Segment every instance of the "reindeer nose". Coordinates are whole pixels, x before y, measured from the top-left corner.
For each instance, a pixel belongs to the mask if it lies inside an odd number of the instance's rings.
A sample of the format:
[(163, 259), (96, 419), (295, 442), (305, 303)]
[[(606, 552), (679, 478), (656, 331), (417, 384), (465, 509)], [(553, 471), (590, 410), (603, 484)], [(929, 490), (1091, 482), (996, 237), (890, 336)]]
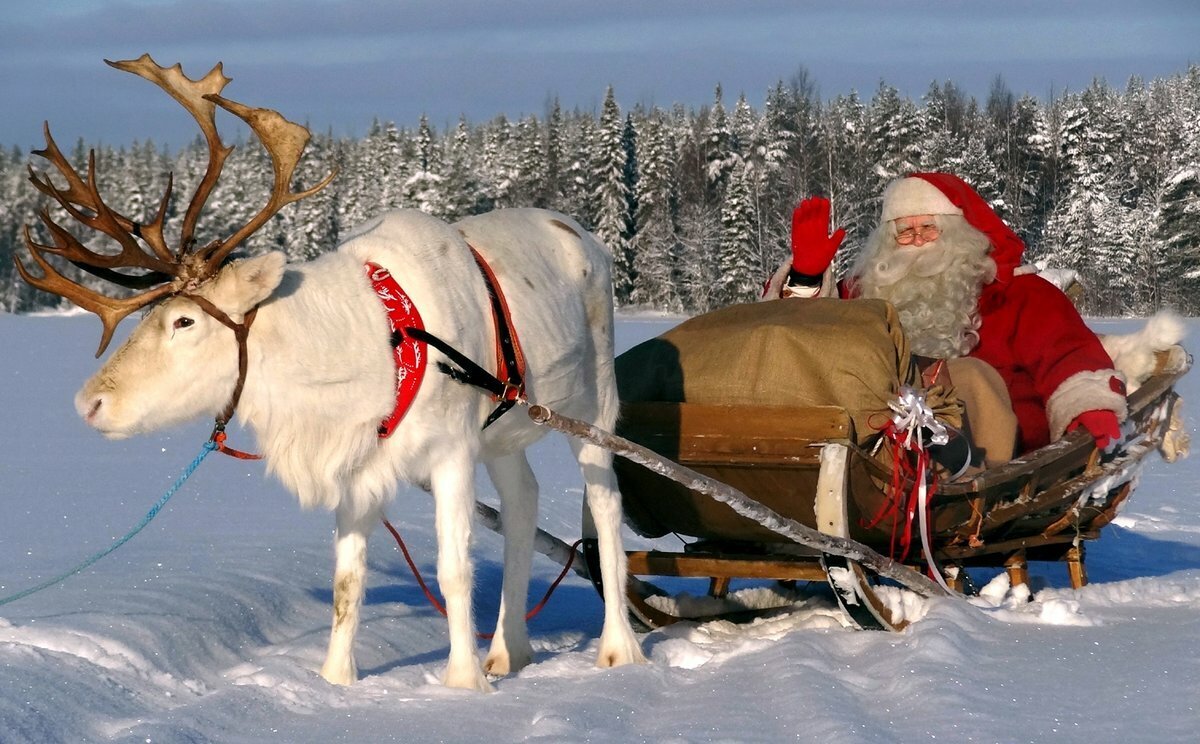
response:
[(95, 419), (101, 409), (104, 402), (104, 398), (102, 394), (95, 394), (90, 396), (79, 396), (76, 402), (77, 411), (87, 424), (94, 425)]

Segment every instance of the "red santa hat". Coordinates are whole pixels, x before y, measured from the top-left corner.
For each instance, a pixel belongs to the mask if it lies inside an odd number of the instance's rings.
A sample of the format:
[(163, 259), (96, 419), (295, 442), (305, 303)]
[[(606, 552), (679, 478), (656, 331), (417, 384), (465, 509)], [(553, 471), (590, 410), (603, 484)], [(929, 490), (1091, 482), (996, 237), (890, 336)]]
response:
[(912, 173), (893, 182), (884, 190), (882, 220), (888, 221), (907, 216), (956, 214), (963, 216), (968, 223), (985, 234), (993, 246), (992, 257), (997, 265), (997, 280), (1006, 281), (1012, 277), (1014, 269), (1020, 264), (1025, 245), (1013, 230), (1008, 227), (977, 192), (959, 177), (948, 173)]

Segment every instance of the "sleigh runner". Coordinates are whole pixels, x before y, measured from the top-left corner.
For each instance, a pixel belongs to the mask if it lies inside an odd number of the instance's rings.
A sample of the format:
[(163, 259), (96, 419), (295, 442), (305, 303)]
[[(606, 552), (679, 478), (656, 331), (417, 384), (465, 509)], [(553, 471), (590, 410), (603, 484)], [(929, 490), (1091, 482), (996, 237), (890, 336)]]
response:
[[(882, 567), (903, 585), (929, 595), (937, 592), (933, 582), (918, 586), (911, 577), (932, 572), (925, 554), (915, 548), (894, 557), (914, 571), (902, 576), (891, 567), (899, 530), (917, 528), (906, 524), (897, 500), (894, 453), (878, 442), (887, 400), (901, 384), (921, 383), (891, 308), (882, 302), (786, 302), (727, 309), (695, 319), (617, 359), (623, 411), (615, 435), (567, 429), (613, 450), (628, 524), (643, 537), (658, 538), (673, 533), (686, 540), (684, 549), (628, 551), (630, 577), (707, 577), (709, 596), (724, 597), (733, 579), (828, 582), (854, 625), (901, 629), (908, 621), (892, 612), (874, 588)], [(1145, 458), (1157, 450), (1170, 462), (1184, 446), (1174, 384), (1190, 368), (1191, 358), (1178, 346), (1157, 352), (1157, 367), (1128, 398), (1127, 436), (1118, 451), (1103, 458), (1086, 431), (1073, 432), (1051, 444), (996, 466), (954, 479), (942, 472), (928, 513), (932, 563), (955, 591), (967, 589), (969, 567), (1005, 568), (1013, 584), (1026, 583), (1028, 561), (1065, 561), (1072, 587), (1086, 585), (1085, 542), (1099, 537), (1132, 493)], [(631, 610), (646, 626), (662, 626), (680, 619), (660, 588), (643, 580), (630, 581)], [(786, 390), (779, 384), (791, 374), (778, 368), (805, 357), (815, 360), (802, 389)], [(954, 390), (931, 389), (930, 398), (952, 420), (956, 411)], [(775, 352), (754, 377), (737, 365), (765, 348)], [(909, 494), (915, 485), (909, 473), (899, 480), (899, 493)], [(778, 529), (781, 521), (805, 526), (813, 532)], [(784, 352), (791, 343), (802, 351)]]

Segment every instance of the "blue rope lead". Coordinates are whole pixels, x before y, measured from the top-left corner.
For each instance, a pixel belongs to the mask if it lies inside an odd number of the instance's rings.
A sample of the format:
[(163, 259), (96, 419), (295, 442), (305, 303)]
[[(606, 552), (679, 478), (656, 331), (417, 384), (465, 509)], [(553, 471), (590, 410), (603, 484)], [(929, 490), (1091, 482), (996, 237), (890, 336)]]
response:
[(148, 524), (194, 472), (208, 455), (218, 447), (211, 439), (203, 446), (202, 450), (171, 487), (152, 507), (141, 521), (127, 533), (107, 548), (95, 554), (74, 568), (42, 583), (7, 597), (0, 599), (0, 606), (13, 602), (54, 585), (84, 570), (125, 544)]

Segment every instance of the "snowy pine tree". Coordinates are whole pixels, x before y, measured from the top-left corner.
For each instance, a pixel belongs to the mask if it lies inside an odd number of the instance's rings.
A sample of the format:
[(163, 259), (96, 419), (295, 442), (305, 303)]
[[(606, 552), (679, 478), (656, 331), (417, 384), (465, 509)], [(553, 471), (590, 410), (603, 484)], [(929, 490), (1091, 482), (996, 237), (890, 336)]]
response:
[(404, 182), (402, 190), (404, 206), (418, 209), (427, 214), (442, 218), (446, 217), (449, 212), (445, 191), (444, 178), (441, 172), (442, 160), (440, 148), (426, 116), (422, 114), (414, 142), (415, 150), (415, 162), (411, 173)]
[(762, 281), (763, 273), (757, 236), (757, 216), (752, 194), (753, 168), (743, 162), (739, 164), (731, 174), (721, 212), (721, 232), (718, 259), (719, 278), (716, 289), (716, 299), (722, 304), (733, 304), (756, 300)]
[(593, 152), (597, 139), (595, 122), (591, 117), (578, 114), (569, 119), (567, 130), (572, 134), (564, 140), (568, 143), (567, 150), (569, 154), (562, 187), (563, 199), (561, 210), (572, 215), (587, 229), (594, 230), (598, 221), (598, 206), (592, 197), (598, 187), (598, 174), (592, 170)]
[(544, 164), (544, 177), (542, 183), (542, 191), (534, 202), (536, 206), (561, 209), (564, 197), (564, 181), (566, 177), (566, 155), (564, 122), (559, 101), (555, 97), (546, 123)]
[(709, 188), (708, 194), (718, 200), (727, 185), (730, 175), (737, 165), (736, 140), (722, 101), (722, 89), (719, 84), (715, 90), (713, 104), (709, 113), (704, 135), (703, 148), (706, 182)]
[(917, 109), (911, 101), (901, 98), (896, 88), (881, 82), (867, 111), (866, 145), (868, 156), (873, 164), (875, 177), (874, 190), (878, 193), (893, 179), (911, 171), (919, 170), (920, 154), (917, 148), (921, 132), (921, 122)]
[(1091, 311), (1117, 315), (1128, 307), (1132, 278), (1132, 252), (1125, 242), (1125, 210), (1116, 198), (1114, 162), (1118, 145), (1112, 91), (1101, 81), (1097, 81), (1080, 95), (1067, 98), (1060, 127), (1060, 158), (1063, 170), (1070, 177), (1066, 195), (1048, 221), (1047, 237), (1053, 237), (1058, 247), (1058, 257), (1066, 267), (1077, 270), (1088, 290), (1085, 307)]
[(879, 213), (880, 197), (874, 165), (867, 151), (867, 129), (866, 110), (855, 93), (834, 99), (822, 116), (821, 129), (826, 142), (826, 194), (831, 202), (831, 224), (845, 229), (847, 233), (843, 248), (836, 253), (834, 265), (835, 273), (842, 274), (852, 264), (876, 221)]
[(675, 213), (678, 195), (675, 187), (673, 148), (670, 127), (661, 111), (655, 110), (642, 117), (639, 138), (639, 177), (636, 183), (636, 199), (637, 209), (632, 243), (635, 275), (638, 279), (631, 298), (634, 304), (660, 308), (677, 312), (684, 308), (679, 296), (678, 251), (675, 223)]
[(626, 180), (626, 167), (628, 156), (623, 140), (624, 122), (611, 85), (606, 94), (592, 152), (592, 171), (595, 175), (596, 185), (593, 195), (596, 206), (596, 222), (593, 232), (611, 249), (613, 256), (613, 278), (615, 299), (620, 305), (630, 301), (633, 290), (633, 265), (627, 241), (627, 228), (629, 220), (629, 195)]
[(1159, 199), (1159, 209), (1153, 236), (1165, 257), (1162, 262), (1163, 272), (1175, 279), (1162, 289), (1161, 303), (1193, 314), (1200, 310), (1200, 166), (1183, 167), (1171, 176), (1163, 185)]

